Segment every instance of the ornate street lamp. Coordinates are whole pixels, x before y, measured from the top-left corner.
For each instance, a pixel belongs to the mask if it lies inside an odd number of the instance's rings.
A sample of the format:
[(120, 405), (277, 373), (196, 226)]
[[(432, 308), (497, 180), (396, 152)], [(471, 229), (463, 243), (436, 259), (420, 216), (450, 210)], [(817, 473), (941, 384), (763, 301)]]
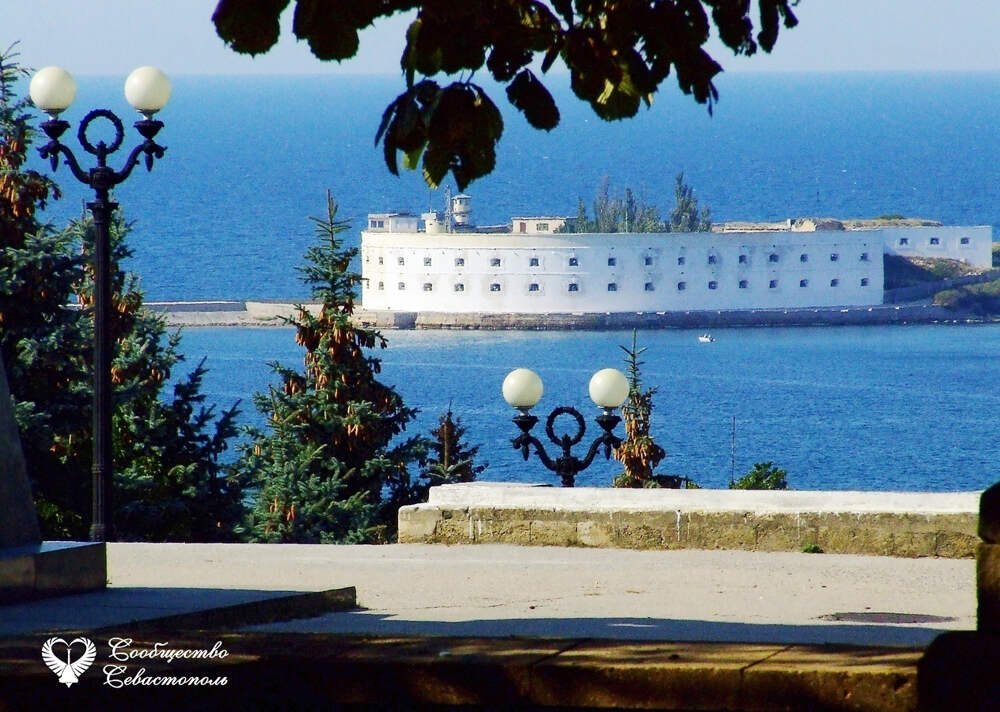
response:
[[(571, 407), (556, 407), (546, 420), (546, 434), (553, 443), (562, 449), (562, 455), (554, 460), (548, 456), (541, 442), (529, 433), (539, 420), (528, 412), (540, 401), (544, 387), (539, 376), (529, 369), (519, 368), (507, 374), (502, 387), (504, 399), (513, 407), (522, 412), (512, 419), (521, 431), (520, 435), (512, 440), (513, 447), (520, 450), (526, 462), (529, 457), (529, 446), (534, 445), (537, 454), (544, 465), (560, 476), (563, 487), (574, 487), (576, 474), (588, 468), (603, 445), (605, 458), (609, 459), (613, 448), (622, 442), (612, 431), (622, 419), (611, 412), (621, 406), (628, 396), (629, 386), (627, 379), (620, 371), (608, 368), (595, 373), (589, 383), (589, 396), (604, 412), (595, 419), (604, 432), (595, 439), (582, 460), (571, 454), (571, 448), (581, 440), (585, 432), (585, 420), (577, 410)], [(576, 420), (577, 431), (574, 435), (564, 434), (557, 437), (553, 428), (556, 419), (562, 415), (570, 416)]]
[[(57, 168), (61, 153), (75, 178), (95, 190), (96, 199), (86, 204), (93, 217), (95, 232), (94, 259), (94, 316), (93, 517), (90, 533), (91, 541), (109, 541), (112, 537), (112, 487), (113, 477), (111, 431), (112, 414), (110, 313), (111, 299), (109, 226), (116, 203), (110, 200), (110, 190), (128, 177), (143, 154), (146, 170), (151, 170), (155, 158), (162, 158), (165, 150), (153, 140), (163, 124), (151, 117), (168, 102), (171, 91), (170, 81), (159, 69), (146, 66), (134, 70), (125, 81), (125, 99), (144, 116), (133, 125), (145, 140), (131, 151), (122, 169), (117, 172), (106, 165), (107, 156), (120, 148), (124, 137), (123, 125), (118, 116), (106, 109), (93, 110), (85, 116), (79, 127), (78, 138), (83, 149), (97, 157), (97, 167), (84, 171), (71, 151), (58, 140), (70, 125), (57, 117), (74, 101), (76, 86), (71, 74), (58, 67), (47, 67), (38, 71), (31, 79), (29, 91), (33, 103), (51, 117), (40, 125), (50, 139), (40, 150), (41, 157), (49, 159), (54, 172)], [(109, 121), (116, 132), (109, 146), (102, 140), (95, 145), (88, 139), (87, 132), (92, 123), (100, 118)]]

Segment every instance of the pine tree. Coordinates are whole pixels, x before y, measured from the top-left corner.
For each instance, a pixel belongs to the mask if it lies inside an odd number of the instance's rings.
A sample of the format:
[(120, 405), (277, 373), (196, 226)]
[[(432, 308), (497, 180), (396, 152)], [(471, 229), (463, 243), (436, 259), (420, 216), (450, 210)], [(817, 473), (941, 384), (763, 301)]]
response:
[(694, 189), (684, 182), (684, 175), (682, 171), (675, 177), (675, 207), (670, 211), (670, 232), (707, 232), (711, 230), (711, 224), (710, 209), (706, 207), (699, 212), (698, 200), (694, 195)]
[(462, 482), (473, 482), (487, 467), (489, 463), (473, 464), (481, 446), (470, 447), (463, 441), (467, 428), (463, 426), (460, 418), (454, 418), (450, 405), (448, 410), (440, 416), (437, 428), (431, 431), (430, 453), (427, 460), (428, 466), (425, 475), (430, 486)]
[(259, 490), (247, 527), (252, 540), (268, 542), (345, 543), (386, 540), (394, 533), (397, 507), (414, 502), (422, 492), (421, 484), (409, 474), (409, 464), (422, 465), (426, 447), (424, 438), (411, 438), (396, 446), (391, 444), (416, 414), (394, 389), (377, 381), (381, 360), (365, 354), (366, 349), (385, 348), (387, 342), (377, 330), (355, 325), (351, 320), (360, 275), (349, 270), (357, 248), (345, 249), (339, 236), (351, 223), (336, 218), (337, 206), (328, 193), (326, 218), (313, 218), (318, 240), (305, 254), (306, 264), (300, 270), (314, 300), (320, 303), (317, 314), (300, 305), (295, 316), (285, 320), (296, 329), (296, 342), (305, 349), (303, 373), (276, 363), (270, 364), (282, 384), (254, 397), (257, 408), (267, 419), (267, 430), (250, 429), (252, 443), (244, 448), (236, 469)]
[[(91, 517), (91, 434), (93, 357), (92, 275), (88, 257), (93, 243), (93, 224), (85, 218), (58, 232), (38, 221), (36, 212), (59, 193), (51, 180), (23, 167), (34, 134), (26, 100), (17, 98), (16, 83), (25, 77), (12, 48), (0, 55), (0, 339), (28, 470), (44, 538), (85, 538)], [(214, 423), (212, 410), (201, 407), (201, 366), (175, 387), (174, 400), (165, 404), (159, 396), (180, 358), (177, 334), (167, 339), (164, 321), (143, 309), (136, 277), (118, 270), (117, 264), (130, 253), (124, 242), (129, 226), (117, 218), (112, 226), (113, 297), (112, 332), (116, 350), (112, 375), (114, 393), (113, 440), (115, 474), (113, 512), (117, 536), (126, 539), (161, 540), (215, 540), (231, 538), (242, 509), (238, 483), (226, 481), (218, 457), (234, 431), (235, 405)]]
[(661, 486), (653, 472), (666, 453), (660, 446), (656, 444), (650, 434), (650, 422), (652, 410), (652, 398), (657, 389), (651, 388), (643, 390), (641, 376), (642, 363), (638, 358), (647, 348), (637, 349), (637, 334), (634, 329), (631, 349), (624, 346), (620, 346), (626, 354), (626, 364), (628, 368), (629, 390), (628, 398), (622, 408), (625, 432), (626, 435), (622, 442), (614, 451), (615, 458), (623, 464), (624, 472), (613, 481), (614, 487), (629, 487), (633, 488)]

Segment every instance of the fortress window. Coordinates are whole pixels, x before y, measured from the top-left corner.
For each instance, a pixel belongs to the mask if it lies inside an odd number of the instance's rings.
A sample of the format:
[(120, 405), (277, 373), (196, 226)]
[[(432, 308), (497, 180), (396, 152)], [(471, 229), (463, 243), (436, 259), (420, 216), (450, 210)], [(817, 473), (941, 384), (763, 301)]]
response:
[(493, 292), (500, 292), (501, 290), (501, 285), (498, 283), (491, 283), (490, 286), (490, 291)]
[(535, 283), (531, 283), (529, 286), (529, 292), (538, 292), (539, 290), (539, 284)]
[(579, 287), (578, 283), (570, 283), (568, 286), (568, 291), (571, 292), (575, 292), (579, 291)]
[(808, 280), (806, 279), (802, 279), (799, 283), (800, 288), (804, 288), (808, 287)]
[(423, 286), (423, 291), (428, 292), (432, 291), (433, 287), (432, 283), (424, 283)]
[(382, 281), (378, 282), (378, 289), (379, 291), (383, 291), (384, 289), (384, 282), (380, 282)]
[[(682, 291), (686, 289), (686, 282), (682, 281), (677, 283), (677, 287), (678, 291)], [(652, 283), (647, 283), (647, 291), (652, 291), (651, 286), (652, 288)]]
[(748, 288), (748, 280), (743, 279), (739, 281), (738, 285), (740, 289), (744, 289)]
[(653, 264), (653, 260), (652, 256), (648, 255), (647, 254), (644, 258), (644, 265), (646, 266), (650, 266)]
[(685, 256), (681, 256), (677, 258), (677, 263), (680, 267), (681, 266), (685, 264)]
[(777, 288), (778, 284), (778, 280), (770, 280), (769, 285), (769, 289), (773, 289)]
[(549, 232), (549, 224), (546, 222), (538, 222), (535, 227), (536, 231), (541, 232)]
[(835, 287), (839, 286), (839, 279), (835, 278), (830, 280), (830, 285), (831, 287)]
[(835, 262), (839, 260), (839, 255), (836, 253), (831, 253), (830, 258), (830, 262)]
[(860, 286), (864, 287), (869, 286), (869, 279), (867, 278), (861, 278), (860, 282)]
[(454, 286), (454, 291), (457, 292), (464, 292), (464, 283), (456, 283)]
[(748, 262), (748, 256), (744, 254), (740, 254), (738, 260), (739, 264), (747, 264)]
[(465, 259), (460, 257), (459, 258), (455, 258), (454, 263), (456, 267), (464, 267), (465, 265)]
[(539, 258), (535, 257), (533, 257), (529, 259), (529, 266), (534, 267), (538, 267), (540, 264)]
[(800, 255), (800, 262), (804, 263), (809, 261), (808, 260), (808, 254), (804, 253)]
[(397, 258), (397, 263), (400, 267), (405, 265), (405, 258), (401, 256)]
[(378, 259), (378, 265), (382, 265), (384, 264), (384, 260), (382, 256), (379, 256)]
[(716, 255), (709, 255), (708, 258), (708, 264), (717, 264), (717, 259)]
[(779, 256), (775, 253), (771, 253), (769, 256), (769, 262), (773, 263), (777, 263), (779, 260)]
[(713, 290), (717, 289), (717, 282), (715, 281), (709, 281), (708, 286), (709, 290)]
[(617, 290), (617, 284), (612, 282), (613, 283), (608, 283), (607, 287), (607, 291), (610, 292), (616, 292)]
[(964, 237), (960, 238), (960, 244), (962, 245), (966, 245), (970, 244), (970, 238), (968, 237)]
[(655, 288), (653, 283), (651, 282), (646, 282), (644, 285), (644, 290), (648, 292), (654, 291)]
[(432, 266), (432, 258), (426, 256), (423, 260), (423, 265), (426, 266)]
[(371, 220), (370, 223), (370, 228), (376, 228), (376, 222), (375, 220)]
[(609, 266), (616, 266), (616, 258), (614, 257), (608, 257), (607, 264)]
[(568, 266), (573, 267), (579, 266), (578, 265), (578, 258), (576, 257), (570, 257), (568, 260)]
[(905, 237), (903, 237), (899, 239), (899, 243), (898, 243), (900, 246), (904, 246), (909, 244), (909, 239)]
[(930, 237), (930, 244), (933, 245), (939, 245), (940, 243), (940, 239), (936, 237), (932, 237), (931, 239)]
[(490, 266), (493, 267), (500, 267), (501, 265), (501, 259), (499, 258), (491, 258), (490, 262)]
[(397, 286), (398, 291), (404, 291), (405, 289), (405, 283), (403, 282), (399, 282)]
[(377, 223), (377, 227), (380, 228), (384, 228), (384, 220), (378, 220)]
[(865, 252), (863, 253), (862, 253), (860, 257), (860, 261), (862, 261), (866, 262), (870, 261), (869, 257), (869, 253)]

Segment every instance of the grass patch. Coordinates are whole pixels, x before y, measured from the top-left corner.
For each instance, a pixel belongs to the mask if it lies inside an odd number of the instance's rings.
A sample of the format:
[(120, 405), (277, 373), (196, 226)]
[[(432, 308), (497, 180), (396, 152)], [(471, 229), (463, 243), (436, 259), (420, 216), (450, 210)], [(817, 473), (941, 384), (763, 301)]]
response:
[[(915, 286), (948, 278), (954, 278), (981, 273), (980, 269), (958, 260), (941, 258), (904, 257), (885, 254), (884, 259), (885, 289), (894, 289)], [(997, 259), (996, 252), (993, 260)]]

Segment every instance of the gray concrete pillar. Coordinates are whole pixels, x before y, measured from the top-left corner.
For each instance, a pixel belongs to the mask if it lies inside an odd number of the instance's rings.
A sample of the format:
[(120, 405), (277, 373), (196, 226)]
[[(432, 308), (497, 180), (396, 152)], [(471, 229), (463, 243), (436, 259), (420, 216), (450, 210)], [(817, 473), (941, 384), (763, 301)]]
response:
[(981, 540), (976, 550), (977, 568), (978, 631), (1000, 633), (1000, 481), (984, 492), (981, 497), (978, 530)]
[(40, 534), (30, 486), (28, 480), (18, 431), (14, 417), (13, 408), (4, 365), (0, 358), (0, 514), (0, 549), (40, 542)]

